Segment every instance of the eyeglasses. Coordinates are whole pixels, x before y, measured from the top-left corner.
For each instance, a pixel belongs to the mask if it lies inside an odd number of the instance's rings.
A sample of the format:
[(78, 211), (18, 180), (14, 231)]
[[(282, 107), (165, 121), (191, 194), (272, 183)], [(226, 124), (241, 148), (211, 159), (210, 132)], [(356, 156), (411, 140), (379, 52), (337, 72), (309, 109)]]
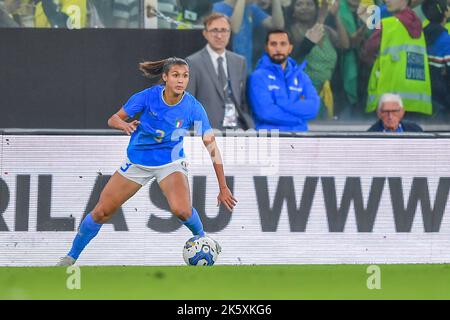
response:
[(381, 110), (380, 112), (383, 114), (396, 114), (400, 112), (402, 110), (400, 109), (396, 109), (392, 110)]
[(226, 34), (230, 33), (231, 30), (229, 29), (224, 29), (226, 28), (220, 29), (215, 28), (213, 29), (207, 30), (207, 32), (209, 32), (213, 34), (214, 35), (222, 34)]

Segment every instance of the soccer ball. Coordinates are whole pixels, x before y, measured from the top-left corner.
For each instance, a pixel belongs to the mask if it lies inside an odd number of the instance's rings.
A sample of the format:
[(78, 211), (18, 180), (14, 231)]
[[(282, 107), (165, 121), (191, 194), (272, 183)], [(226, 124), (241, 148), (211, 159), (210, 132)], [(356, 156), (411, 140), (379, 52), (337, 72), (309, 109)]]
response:
[(218, 256), (220, 252), (220, 248), (215, 241), (205, 236), (195, 236), (187, 240), (183, 248), (183, 258), (187, 265), (196, 266), (212, 266), (217, 260)]

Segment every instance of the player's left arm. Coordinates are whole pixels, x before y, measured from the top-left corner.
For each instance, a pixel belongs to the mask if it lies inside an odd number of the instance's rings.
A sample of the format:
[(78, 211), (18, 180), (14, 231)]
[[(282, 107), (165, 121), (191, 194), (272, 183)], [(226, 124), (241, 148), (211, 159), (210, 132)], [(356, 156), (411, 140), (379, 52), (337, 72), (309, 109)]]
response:
[(232, 211), (237, 202), (236, 198), (233, 195), (227, 185), (225, 177), (222, 159), (221, 154), (216, 142), (214, 134), (210, 130), (210, 132), (203, 134), (203, 142), (210, 155), (219, 185), (219, 194), (217, 198), (218, 202), (217, 203), (218, 207), (221, 202), (226, 206), (229, 211)]
[(197, 100), (193, 107), (192, 119), (196, 133), (201, 135), (204, 144), (210, 155), (219, 185), (219, 194), (217, 198), (218, 202), (217, 205), (223, 203), (229, 211), (232, 211), (237, 202), (228, 187), (226, 182), (221, 154), (216, 142), (214, 133), (205, 110), (201, 104)]

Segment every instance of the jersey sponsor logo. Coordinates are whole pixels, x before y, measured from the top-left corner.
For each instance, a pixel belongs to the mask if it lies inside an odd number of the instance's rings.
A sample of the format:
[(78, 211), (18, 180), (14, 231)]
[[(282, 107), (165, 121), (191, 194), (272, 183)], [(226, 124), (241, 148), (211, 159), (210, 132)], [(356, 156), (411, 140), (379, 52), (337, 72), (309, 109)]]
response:
[(122, 172), (126, 172), (132, 165), (132, 163), (128, 163), (128, 161), (125, 165), (125, 167), (124, 169), (121, 165), (120, 169)]
[(407, 52), (407, 61), (406, 74), (406, 78), (412, 80), (416, 80), (425, 81), (425, 74), (424, 55), (419, 53), (411, 52)]
[(268, 75), (268, 78), (272, 80), (276, 80), (276, 77), (272, 75)]
[(268, 88), (269, 91), (278, 90), (280, 89), (280, 87), (276, 85), (269, 85)]
[(301, 92), (299, 93), (303, 92), (303, 88), (301, 87), (297, 87), (289, 86), (289, 90), (294, 91)]

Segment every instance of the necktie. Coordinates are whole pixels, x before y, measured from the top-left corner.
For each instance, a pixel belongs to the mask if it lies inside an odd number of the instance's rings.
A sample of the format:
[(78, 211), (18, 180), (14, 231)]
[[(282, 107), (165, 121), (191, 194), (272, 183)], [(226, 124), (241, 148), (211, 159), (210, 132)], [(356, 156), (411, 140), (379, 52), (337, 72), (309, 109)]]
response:
[(227, 83), (227, 79), (224, 68), (223, 63), (223, 57), (219, 57), (217, 58), (218, 66), (218, 78), (222, 88), (225, 90)]
[(217, 57), (218, 67), (218, 76), (219, 82), (224, 91), (224, 103), (225, 101), (224, 108), (225, 108), (224, 113), (224, 118), (222, 126), (225, 128), (233, 128), (237, 126), (237, 116), (235, 106), (232, 99), (231, 94), (231, 88), (228, 87), (228, 80), (226, 76), (223, 64), (223, 57)]

